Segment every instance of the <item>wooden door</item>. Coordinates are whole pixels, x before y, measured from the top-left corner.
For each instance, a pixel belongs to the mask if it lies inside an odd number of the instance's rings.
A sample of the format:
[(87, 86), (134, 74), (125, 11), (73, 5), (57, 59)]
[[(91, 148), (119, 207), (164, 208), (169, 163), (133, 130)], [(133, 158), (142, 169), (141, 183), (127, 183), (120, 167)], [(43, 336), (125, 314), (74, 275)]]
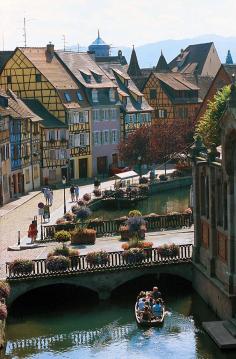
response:
[(87, 178), (87, 158), (83, 158), (85, 159), (79, 159), (79, 178)]
[(97, 160), (97, 173), (101, 175), (102, 174), (108, 173), (107, 172), (107, 157), (105, 156), (101, 157), (98, 157)]

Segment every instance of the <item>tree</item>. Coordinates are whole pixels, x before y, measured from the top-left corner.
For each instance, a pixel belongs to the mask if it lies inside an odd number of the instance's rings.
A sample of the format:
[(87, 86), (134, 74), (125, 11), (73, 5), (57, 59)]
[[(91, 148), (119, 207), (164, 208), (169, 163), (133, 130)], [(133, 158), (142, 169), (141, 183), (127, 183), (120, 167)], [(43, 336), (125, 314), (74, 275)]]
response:
[(209, 101), (206, 111), (196, 126), (196, 135), (200, 135), (206, 147), (209, 147), (213, 143), (219, 146), (220, 142), (220, 128), (219, 121), (225, 110), (228, 101), (230, 96), (231, 90), (230, 85), (227, 85), (217, 92), (212, 101)]
[(123, 140), (118, 146), (120, 158), (122, 160), (126, 163), (132, 165), (137, 164), (138, 160), (138, 157), (142, 157), (142, 164), (150, 164), (160, 162), (165, 162), (174, 153), (183, 151), (188, 144), (192, 143), (192, 139), (194, 131), (194, 125), (192, 121), (185, 120), (181, 121), (172, 121), (159, 119), (158, 122), (149, 126), (142, 126), (134, 132), (129, 135), (127, 139)]

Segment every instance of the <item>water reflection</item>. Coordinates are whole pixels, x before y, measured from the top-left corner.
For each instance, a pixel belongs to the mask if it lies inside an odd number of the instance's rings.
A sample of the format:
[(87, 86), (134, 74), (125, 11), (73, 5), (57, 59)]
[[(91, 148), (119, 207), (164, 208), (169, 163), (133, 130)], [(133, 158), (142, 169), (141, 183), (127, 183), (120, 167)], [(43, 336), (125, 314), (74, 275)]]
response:
[(3, 358), (32, 358), (36, 359), (55, 358), (81, 358), (86, 359), (90, 358), (99, 359), (105, 358), (112, 359), (140, 359), (170, 359), (190, 359), (194, 358), (213, 359), (235, 358), (236, 352), (226, 354), (220, 351), (203, 330), (200, 324), (202, 320), (215, 320), (215, 316), (195, 293), (190, 291), (176, 294), (169, 293), (167, 305), (169, 312), (163, 327), (146, 329), (138, 328), (135, 321), (133, 308), (134, 296), (121, 298), (115, 302), (108, 304), (91, 304), (89, 308), (64, 308), (62, 313), (54, 312), (37, 315), (37, 314), (26, 316), (24, 320), (10, 315), (7, 328), (7, 344)]

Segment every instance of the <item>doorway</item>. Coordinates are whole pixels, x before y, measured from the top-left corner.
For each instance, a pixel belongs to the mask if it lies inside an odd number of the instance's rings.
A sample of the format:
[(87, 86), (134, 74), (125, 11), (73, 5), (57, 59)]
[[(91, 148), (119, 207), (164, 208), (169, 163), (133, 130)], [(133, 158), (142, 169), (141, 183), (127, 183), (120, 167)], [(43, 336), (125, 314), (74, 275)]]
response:
[(104, 157), (97, 157), (97, 173), (101, 175), (105, 175), (103, 174), (107, 173), (107, 156), (102, 156)]
[(85, 159), (79, 159), (79, 178), (87, 178), (87, 158), (83, 158)]
[(67, 167), (62, 167), (61, 170), (61, 178), (66, 177), (64, 178), (68, 179), (67, 172)]

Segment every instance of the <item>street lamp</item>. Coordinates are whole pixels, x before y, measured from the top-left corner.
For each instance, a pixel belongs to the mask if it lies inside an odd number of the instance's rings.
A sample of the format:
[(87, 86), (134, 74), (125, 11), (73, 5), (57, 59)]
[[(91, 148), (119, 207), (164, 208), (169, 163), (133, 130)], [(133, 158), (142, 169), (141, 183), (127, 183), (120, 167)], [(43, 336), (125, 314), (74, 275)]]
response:
[(64, 175), (62, 178), (62, 183), (64, 186), (64, 215), (66, 212), (66, 198), (65, 194), (66, 184), (66, 178)]
[(142, 166), (141, 165), (142, 157), (140, 156), (137, 158), (139, 162), (139, 174), (141, 178), (142, 176)]

